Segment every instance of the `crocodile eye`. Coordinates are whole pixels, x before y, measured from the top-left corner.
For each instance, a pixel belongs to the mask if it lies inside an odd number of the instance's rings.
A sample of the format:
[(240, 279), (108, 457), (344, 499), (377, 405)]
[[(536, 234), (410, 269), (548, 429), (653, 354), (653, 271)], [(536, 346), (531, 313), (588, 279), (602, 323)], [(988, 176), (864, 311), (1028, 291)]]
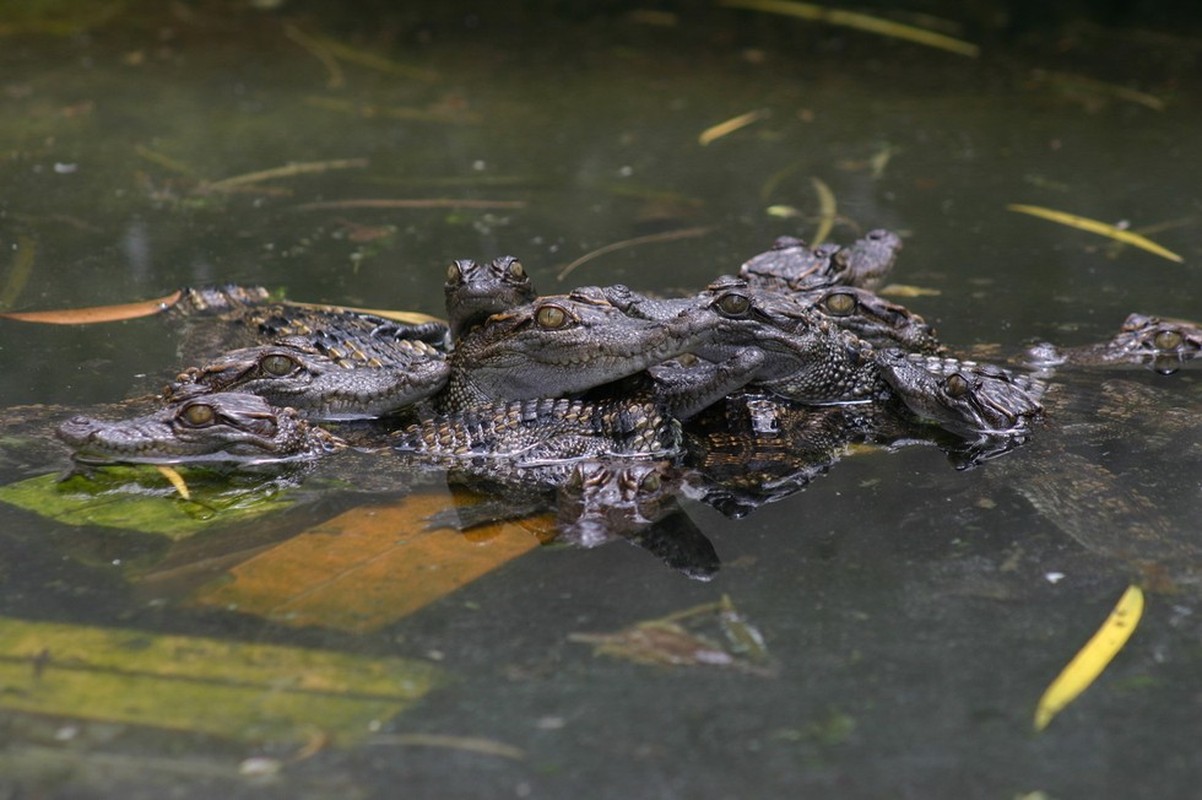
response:
[(720, 297), (716, 302), (717, 310), (723, 315), (729, 317), (740, 317), (745, 315), (750, 308), (751, 304), (750, 300), (747, 296), (734, 292), (728, 292)]
[(525, 278), (526, 274), (523, 266), (519, 260), (512, 260), (508, 267), (508, 273), (510, 277), (519, 280)]
[(646, 492), (654, 492), (660, 489), (662, 482), (658, 473), (652, 472), (645, 476), (642, 480), (639, 485), (640, 490)]
[(855, 309), (857, 305), (856, 297), (852, 294), (844, 292), (838, 292), (830, 294), (824, 301), (824, 306), (829, 314), (840, 317), (850, 315)]
[(1153, 340), (1155, 347), (1160, 350), (1175, 350), (1183, 344), (1183, 337), (1180, 332), (1173, 330), (1165, 330), (1156, 334)]
[(290, 374), (297, 366), (297, 362), (285, 355), (279, 354), (270, 354), (261, 359), (260, 364), (260, 368), (269, 375), (280, 377)]
[(193, 427), (202, 427), (210, 424), (214, 421), (216, 414), (212, 406), (201, 403), (198, 403), (187, 406), (178, 417), (186, 424)]
[(446, 274), (448, 282), (455, 283), (459, 282), (462, 278), (462, 271), (458, 263), (459, 262), (452, 262), (447, 268)]
[(565, 327), (569, 321), (569, 317), (566, 311), (558, 306), (554, 305), (545, 305), (538, 309), (536, 316), (536, 321), (540, 327), (550, 330), (556, 330)]
[(964, 376), (959, 373), (954, 373), (945, 379), (945, 390), (950, 397), (957, 398), (966, 394), (970, 388), (969, 382)]

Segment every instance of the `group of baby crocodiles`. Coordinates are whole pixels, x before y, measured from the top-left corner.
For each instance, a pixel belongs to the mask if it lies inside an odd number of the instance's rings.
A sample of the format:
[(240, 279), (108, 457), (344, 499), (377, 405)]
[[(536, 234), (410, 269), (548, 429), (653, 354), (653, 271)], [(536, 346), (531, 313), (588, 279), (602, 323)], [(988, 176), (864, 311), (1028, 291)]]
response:
[[(538, 295), (518, 259), (452, 262), (445, 285), (447, 323), (404, 324), (363, 312), (274, 301), (263, 290), (239, 287), (187, 291), (171, 313), (189, 315), (191, 325), (218, 324), (238, 346), (180, 373), (151, 414), (121, 420), (73, 417), (58, 430), (79, 464), (214, 462), (253, 463), (311, 459), (340, 449), (385, 450), (408, 467), (443, 470), (497, 500), (460, 512), (462, 524), (557, 502), (562, 537), (590, 546), (617, 535), (636, 535), (671, 512), (681, 490), (735, 517), (799, 489), (854, 443), (934, 442), (964, 467), (1021, 445), (1044, 412), (1046, 384), (1025, 372), (953, 357), (921, 317), (871, 291), (894, 264), (902, 240), (880, 229), (846, 246), (811, 246), (788, 236), (691, 297), (651, 297), (621, 285), (578, 288), (566, 294)], [(1133, 314), (1111, 342), (1070, 350), (1040, 344), (1027, 353), (1029, 366), (1143, 364), (1168, 372), (1202, 350), (1202, 327)], [(667, 561), (689, 562), (662, 541), (653, 545)]]

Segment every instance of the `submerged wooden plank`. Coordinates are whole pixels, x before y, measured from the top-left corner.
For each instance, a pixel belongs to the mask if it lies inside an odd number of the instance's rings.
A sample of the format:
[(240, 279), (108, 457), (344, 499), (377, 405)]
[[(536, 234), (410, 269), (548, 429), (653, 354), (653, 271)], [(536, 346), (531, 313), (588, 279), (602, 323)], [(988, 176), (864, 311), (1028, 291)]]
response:
[(551, 531), (551, 517), (540, 517), (528, 526), (511, 521), (479, 527), (468, 535), (448, 529), (427, 529), (425, 518), (446, 508), (449, 499), (444, 495), (414, 495), (391, 507), (359, 507), (325, 522), (238, 565), (224, 579), (204, 586), (192, 597), (195, 604), (233, 608), (290, 625), (313, 625), (351, 631), (370, 631), (404, 617), (540, 545), (539, 535)]
[(428, 692), (440, 680), (437, 668), (424, 662), (395, 658), (370, 658), (329, 651), (75, 625), (0, 618), (0, 708), (89, 719), (130, 723), (197, 732), (235, 739), (305, 741), (316, 729), (341, 744), (369, 734), (372, 721), (388, 719)]

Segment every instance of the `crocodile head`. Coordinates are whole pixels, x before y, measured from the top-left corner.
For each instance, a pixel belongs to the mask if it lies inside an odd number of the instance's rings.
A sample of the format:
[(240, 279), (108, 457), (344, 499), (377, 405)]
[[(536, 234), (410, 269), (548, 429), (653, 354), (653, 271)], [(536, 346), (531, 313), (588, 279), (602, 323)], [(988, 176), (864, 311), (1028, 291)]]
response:
[(470, 259), (456, 260), (447, 268), (447, 279), (444, 285), (447, 313), (452, 337), (459, 338), (462, 332), (481, 323), (490, 316), (533, 301), (537, 295), (532, 282), (518, 259), (512, 256), (503, 256), (482, 264)]
[(1008, 435), (1024, 431), (1032, 420), (1044, 412), (1040, 399), (1046, 386), (1031, 377), (991, 365), (905, 352), (897, 349), (887, 349), (875, 357), (882, 376), (902, 402), (917, 416), (937, 423), (946, 429), (960, 435)]
[(240, 392), (260, 395), (274, 405), (294, 407), (300, 414), (313, 419), (360, 419), (380, 416), (428, 398), (444, 386), (450, 369), (443, 354), (432, 346), (419, 340), (336, 341), (319, 333), (308, 336), (285, 337), (272, 344), (231, 350), (201, 367), (186, 370), (166, 389), (165, 398), (170, 401), (216, 392)]
[(1026, 361), (1033, 366), (1048, 367), (1066, 364), (1081, 366), (1143, 365), (1163, 374), (1173, 374), (1183, 363), (1202, 355), (1202, 325), (1189, 321), (1132, 313), (1127, 318), (1117, 334), (1110, 340), (1099, 344), (1068, 348), (1059, 348), (1047, 343), (1038, 343), (1026, 351)]
[(933, 330), (921, 316), (898, 304), (889, 301), (870, 291), (852, 286), (839, 286), (806, 291), (795, 296), (807, 308), (828, 318), (840, 327), (853, 333), (860, 338), (878, 347), (896, 347), (915, 352), (942, 354), (945, 349), (936, 338)]
[(901, 238), (889, 231), (876, 229), (850, 245), (843, 247), (833, 244), (825, 244), (813, 247), (794, 237), (782, 236), (774, 242), (772, 248), (751, 258), (741, 266), (739, 275), (756, 288), (796, 291), (801, 291), (838, 285), (865, 287), (874, 284), (891, 269), (901, 248)]
[(864, 401), (880, 395), (884, 389), (872, 361), (873, 349), (871, 345), (811, 310), (792, 296), (755, 289), (739, 278), (724, 277), (712, 282), (701, 296), (721, 319), (714, 342), (698, 350), (698, 355), (715, 361), (729, 358), (732, 350), (754, 349), (762, 355), (752, 382), (789, 399), (810, 403), (835, 403)]
[(579, 392), (638, 373), (650, 366), (689, 351), (712, 336), (714, 318), (695, 303), (682, 303), (665, 319), (649, 319), (630, 315), (598, 291), (584, 290), (565, 295), (543, 296), (528, 304), (492, 316), (458, 342), (451, 357), (452, 373), (443, 406), (454, 409), (481, 400), (505, 400), (562, 396)]
[(250, 464), (311, 458), (338, 448), (342, 444), (337, 438), (299, 418), (294, 410), (273, 407), (260, 396), (242, 393), (217, 393), (179, 401), (147, 415), (121, 420), (103, 420), (81, 416), (66, 421), (57, 430), (58, 437), (74, 450), (74, 460), (87, 464), (134, 463), (164, 464), (194, 462), (232, 462)]

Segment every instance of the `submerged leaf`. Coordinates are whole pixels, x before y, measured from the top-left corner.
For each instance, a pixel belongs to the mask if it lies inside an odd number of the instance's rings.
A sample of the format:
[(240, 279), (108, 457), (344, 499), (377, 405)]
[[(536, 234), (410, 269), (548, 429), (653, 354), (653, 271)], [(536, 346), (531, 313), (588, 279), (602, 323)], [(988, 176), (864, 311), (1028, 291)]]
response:
[(286, 493), (280, 492), (280, 482), (260, 477), (231, 483), (231, 476), (196, 471), (192, 474), (190, 498), (181, 497), (174, 486), (153, 468), (114, 466), (96, 470), (89, 476), (75, 475), (62, 482), (55, 473), (0, 487), (0, 500), (61, 523), (74, 526), (93, 525), (162, 535), (172, 539), (181, 539), (205, 529), (239, 520), (248, 520), (287, 508), (292, 503)]
[(172, 635), (157, 635), (141, 631), (28, 621), (0, 617), (0, 708), (198, 732), (240, 740), (311, 740), (315, 728), (337, 743), (348, 743), (367, 736), (372, 722), (392, 717), (440, 683), (440, 671), (427, 663), (392, 657), (370, 658), (330, 651)]
[[(408, 497), (393, 505), (356, 508), (324, 522), (241, 563), (213, 583), (200, 588), (192, 602), (222, 608), (230, 606), (289, 625), (315, 625), (343, 630), (369, 631), (398, 620), (464, 586), (539, 545), (541, 538), (517, 523), (505, 522), (475, 528), (471, 537), (444, 529), (430, 530), (426, 521), (431, 514), (445, 509), (449, 498), (442, 494), (421, 494)], [(554, 522), (548, 515), (543, 521), (549, 526)]]
[(1132, 584), (1124, 593), (1102, 626), (1049, 686), (1038, 703), (1034, 720), (1035, 731), (1042, 731), (1055, 715), (1088, 688), (1125, 644), (1137, 626), (1142, 614), (1144, 603), (1143, 591), (1137, 586)]

